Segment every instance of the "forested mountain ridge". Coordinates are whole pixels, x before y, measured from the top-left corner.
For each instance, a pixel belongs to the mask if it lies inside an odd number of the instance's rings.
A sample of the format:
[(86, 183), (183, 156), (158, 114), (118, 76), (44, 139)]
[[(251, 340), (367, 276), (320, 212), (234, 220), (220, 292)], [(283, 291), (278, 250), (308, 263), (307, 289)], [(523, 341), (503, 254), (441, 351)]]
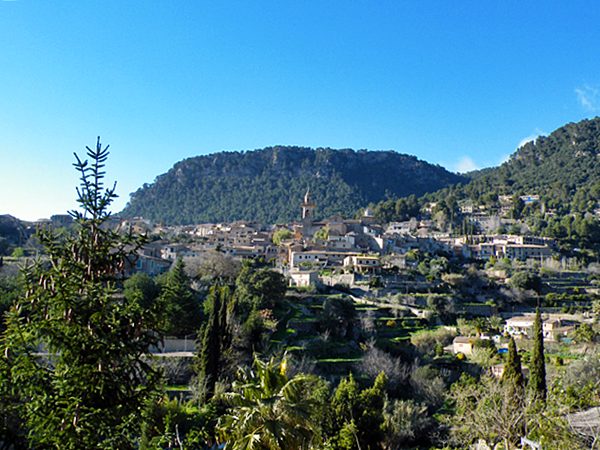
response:
[(517, 149), (506, 162), (496, 168), (488, 169), (472, 174), (473, 181), (455, 192), (461, 197), (469, 197), (475, 200), (487, 194), (536, 194), (544, 197), (546, 206), (553, 208), (559, 208), (575, 201), (574, 208), (580, 211), (595, 207), (599, 192), (593, 187), (600, 186), (600, 117), (566, 125), (557, 129), (548, 136), (541, 136)]
[(390, 198), (370, 206), (380, 222), (402, 221), (411, 217), (430, 216), (436, 218), (443, 228), (451, 224), (456, 229), (464, 229), (467, 223), (479, 220), (470, 216), (469, 208), (490, 217), (499, 217), (517, 221), (512, 228), (513, 233), (525, 232), (555, 239), (559, 242), (563, 252), (575, 251), (580, 256), (582, 248), (592, 252), (587, 255), (593, 259), (600, 253), (600, 142), (600, 117), (564, 125), (547, 136), (541, 136), (517, 149), (506, 162), (498, 167), (485, 169), (467, 174), (468, 182), (450, 186), (422, 197)]
[(388, 196), (422, 195), (462, 181), (466, 179), (443, 168), (394, 151), (338, 150), (323, 148), (314, 149), (302, 147), (275, 146), (259, 150), (244, 152), (223, 152), (189, 158), (176, 163), (168, 172), (157, 177), (153, 184), (146, 184), (135, 192), (121, 215), (126, 217), (141, 216), (155, 221), (171, 224), (228, 221), (243, 219), (272, 223), (299, 219), (299, 204), (308, 187), (317, 206), (317, 216), (326, 217), (335, 214), (350, 216), (358, 209), (369, 203), (381, 200)]

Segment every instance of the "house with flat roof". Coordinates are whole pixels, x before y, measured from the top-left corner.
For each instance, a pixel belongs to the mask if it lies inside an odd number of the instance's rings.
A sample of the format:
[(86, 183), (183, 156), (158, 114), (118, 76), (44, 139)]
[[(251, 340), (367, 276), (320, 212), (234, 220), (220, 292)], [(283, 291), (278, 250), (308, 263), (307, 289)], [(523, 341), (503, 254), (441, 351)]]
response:
[[(506, 320), (504, 331), (514, 337), (519, 338), (524, 337), (533, 338), (532, 334), (535, 318), (535, 314), (528, 314), (526, 315), (513, 317)], [(542, 318), (542, 326), (543, 340), (552, 341), (556, 340), (556, 334), (560, 328), (564, 328), (561, 319), (557, 318)]]
[(464, 336), (456, 336), (453, 340), (452, 346), (452, 350), (454, 354), (462, 353), (467, 356), (471, 355), (473, 352), (473, 347), (475, 340), (475, 338)]
[(289, 272), (290, 282), (290, 286), (305, 287), (316, 286), (319, 281), (318, 272), (313, 270), (304, 271), (300, 270), (292, 270)]
[(381, 265), (380, 260), (378, 256), (360, 255), (351, 255), (344, 258), (343, 263), (344, 268), (351, 268), (356, 271), (361, 272), (377, 272), (381, 269)]

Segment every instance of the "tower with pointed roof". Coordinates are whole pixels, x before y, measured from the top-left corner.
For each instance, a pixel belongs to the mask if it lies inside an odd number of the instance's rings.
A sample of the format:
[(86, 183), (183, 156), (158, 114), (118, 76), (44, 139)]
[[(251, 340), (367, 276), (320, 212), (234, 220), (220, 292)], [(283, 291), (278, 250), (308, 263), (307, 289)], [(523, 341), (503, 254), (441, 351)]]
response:
[(316, 208), (316, 204), (311, 201), (310, 194), (310, 189), (307, 189), (305, 196), (304, 195), (304, 200), (301, 206), (302, 208), (302, 218), (303, 222), (309, 221), (312, 222), (314, 214), (314, 209)]
[(303, 202), (301, 205), (302, 211), (302, 234), (305, 236), (309, 236), (312, 234), (312, 230), (314, 217), (314, 211), (317, 205), (311, 200), (310, 193), (310, 189), (307, 189)]

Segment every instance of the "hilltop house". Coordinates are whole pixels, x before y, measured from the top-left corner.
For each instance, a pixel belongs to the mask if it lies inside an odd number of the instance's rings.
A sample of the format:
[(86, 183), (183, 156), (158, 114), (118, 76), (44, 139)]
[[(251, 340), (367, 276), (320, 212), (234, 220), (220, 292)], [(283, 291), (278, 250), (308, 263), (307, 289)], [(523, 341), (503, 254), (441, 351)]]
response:
[[(513, 317), (506, 320), (504, 331), (512, 336), (519, 338), (523, 337), (532, 338), (532, 332), (535, 319), (535, 314), (528, 314), (526, 315)], [(543, 339), (549, 341), (555, 341), (560, 335), (564, 336), (575, 329), (574, 325), (567, 323), (561, 319), (556, 317), (547, 317), (546, 319), (542, 318), (542, 327)]]
[(343, 263), (344, 268), (350, 268), (358, 272), (362, 272), (363, 273), (368, 272), (372, 273), (379, 272), (381, 268), (381, 264), (378, 256), (366, 255), (349, 255), (344, 258)]

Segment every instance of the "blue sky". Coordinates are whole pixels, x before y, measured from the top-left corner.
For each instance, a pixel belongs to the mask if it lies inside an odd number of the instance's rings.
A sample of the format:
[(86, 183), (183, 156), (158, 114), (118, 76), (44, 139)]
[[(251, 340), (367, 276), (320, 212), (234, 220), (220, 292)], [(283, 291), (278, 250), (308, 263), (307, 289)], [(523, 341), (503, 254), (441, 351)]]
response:
[(112, 147), (107, 179), (117, 180), (120, 197), (113, 208), (120, 211), (131, 193), (184, 158), (224, 150), (249, 150), (277, 144), (379, 150), (393, 149), (456, 170), (497, 165), (526, 138), (548, 133), (566, 123), (596, 116), (600, 110), (600, 4), (596, 1), (327, 1), (248, 1), (70, 0), (0, 0), (0, 212), (31, 220), (74, 208), (76, 179), (72, 153), (93, 145), (98, 135)]

